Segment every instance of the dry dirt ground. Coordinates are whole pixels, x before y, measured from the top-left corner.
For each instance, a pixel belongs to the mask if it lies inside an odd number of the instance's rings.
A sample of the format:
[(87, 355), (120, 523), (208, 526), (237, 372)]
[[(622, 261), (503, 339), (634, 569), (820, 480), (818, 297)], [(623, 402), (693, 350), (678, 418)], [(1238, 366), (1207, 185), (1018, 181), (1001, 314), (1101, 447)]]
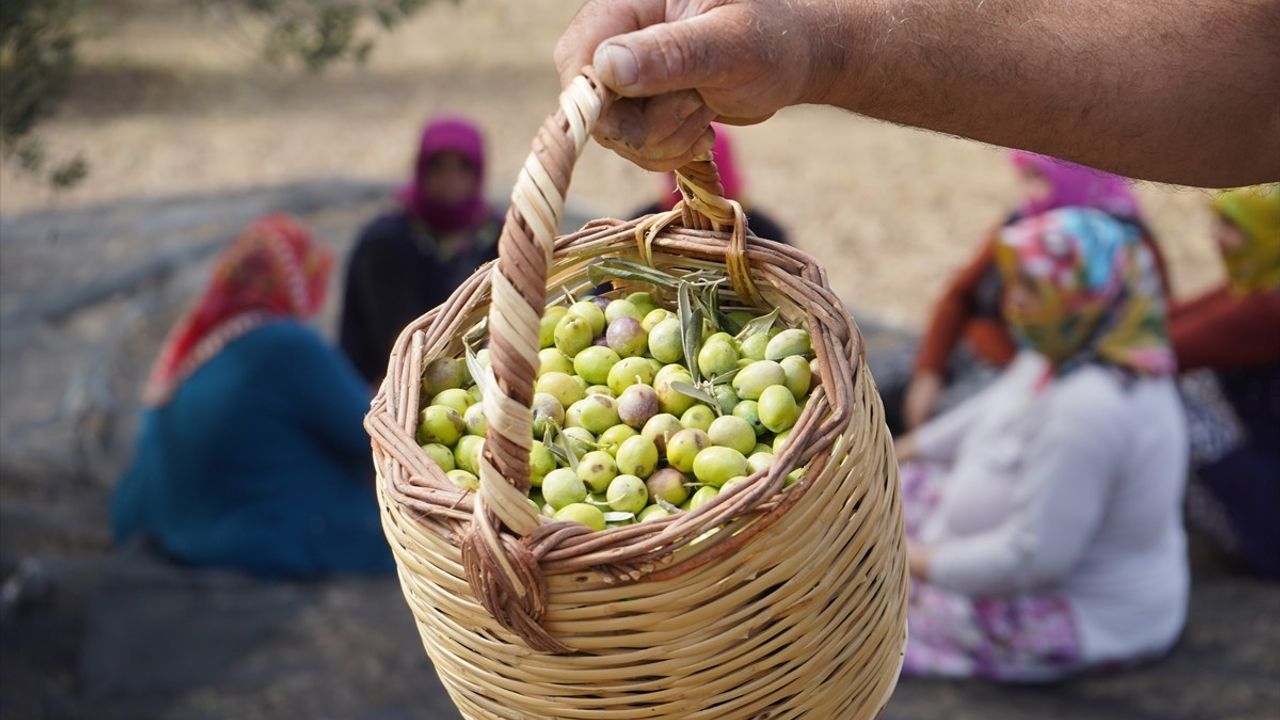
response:
[[(192, 2), (103, 2), (74, 94), (42, 131), (54, 152), (84, 151), (93, 169), (84, 186), (58, 197), (6, 167), (0, 173), (0, 682), (0, 717), (61, 719), (314, 718), (389, 720), (454, 717), (420, 647), (394, 579), (268, 584), (226, 574), (185, 572), (110, 549), (105, 515), (109, 491), (129, 455), (139, 383), (167, 327), (206, 277), (210, 254), (259, 213), (282, 209), (303, 218), (327, 245), (344, 254), (358, 225), (378, 210), (404, 169), (421, 119), (443, 109), (469, 112), (488, 128), (494, 159), (488, 191), (501, 198), (556, 90), (549, 48), (576, 3), (472, 0), (435, 7), (380, 45), (369, 67), (313, 77), (264, 65), (236, 25), (195, 15)], [(1014, 186), (998, 150), (805, 107), (738, 134), (754, 198), (791, 227), (799, 244), (825, 260), (837, 290), (857, 310), (874, 350), (891, 351), (901, 336), (868, 321), (875, 316), (909, 328), (920, 321), (942, 277), (965, 258), (984, 230), (1008, 205)], [(1052, 720), (1260, 719), (1280, 705), (1280, 591), (1200, 558), (1187, 635), (1168, 661), (1130, 672), (1037, 690), (982, 685), (904, 682), (886, 715), (893, 720), (1048, 718)], [(1171, 258), (1180, 293), (1202, 287), (1219, 273), (1205, 236), (1204, 196), (1196, 191), (1143, 186), (1140, 191)], [(576, 223), (596, 215), (624, 213), (653, 194), (655, 179), (596, 149), (585, 156), (572, 192)], [(337, 302), (332, 298), (320, 325), (331, 330)]]

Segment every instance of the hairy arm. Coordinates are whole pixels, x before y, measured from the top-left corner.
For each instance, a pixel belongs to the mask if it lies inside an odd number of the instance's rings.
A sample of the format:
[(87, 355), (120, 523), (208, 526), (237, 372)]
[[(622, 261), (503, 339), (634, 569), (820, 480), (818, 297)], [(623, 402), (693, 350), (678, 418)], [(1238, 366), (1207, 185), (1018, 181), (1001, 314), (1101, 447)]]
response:
[(1209, 186), (1239, 185), (1280, 178), (1280, 3), (1275, 0), (961, 0), (889, 0), (876, 3), (872, 12), (846, 16), (839, 34), (862, 41), (844, 43), (828, 67), (837, 69), (815, 99), (878, 118), (1050, 154), (1134, 177)]
[(1206, 186), (1242, 185), (1280, 178), (1280, 0), (666, 0), (593, 0), (585, 5), (558, 44), (556, 58), (564, 81), (592, 62), (602, 81), (625, 98), (603, 116), (597, 138), (625, 156), (652, 169), (671, 169), (708, 144), (703, 131), (709, 121), (755, 122), (790, 104), (825, 103), (880, 119), (1049, 154), (1139, 178)]

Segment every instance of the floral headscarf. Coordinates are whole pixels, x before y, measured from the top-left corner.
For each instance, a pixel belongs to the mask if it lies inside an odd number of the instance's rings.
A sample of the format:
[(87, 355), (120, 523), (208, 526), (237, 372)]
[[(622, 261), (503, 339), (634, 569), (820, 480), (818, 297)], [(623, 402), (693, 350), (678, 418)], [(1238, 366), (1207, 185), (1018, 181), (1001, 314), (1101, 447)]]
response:
[(1280, 183), (1232, 190), (1218, 194), (1213, 202), (1215, 210), (1241, 230), (1246, 237), (1245, 246), (1223, 254), (1230, 286), (1238, 293), (1280, 289)]
[(213, 358), (231, 341), (275, 318), (286, 317), (305, 319), (319, 311), (324, 303), (333, 258), (329, 251), (313, 241), (308, 231), (297, 221), (283, 215), (274, 215), (256, 221), (222, 255), (216, 262), (209, 285), (170, 333), (152, 370), (145, 393), (147, 405), (158, 406), (167, 403), (180, 384), (201, 366)]
[(996, 258), (1007, 287), (1019, 282), (1030, 283), (1042, 304), (1033, 314), (1007, 308), (1006, 319), (1021, 342), (1049, 358), (1059, 376), (1090, 362), (1102, 362), (1149, 376), (1169, 375), (1175, 371), (1175, 360), (1168, 340), (1164, 302), (1151, 252), (1140, 243), (1138, 230), (1098, 210), (1066, 207), (1023, 220), (1004, 228), (997, 249)]

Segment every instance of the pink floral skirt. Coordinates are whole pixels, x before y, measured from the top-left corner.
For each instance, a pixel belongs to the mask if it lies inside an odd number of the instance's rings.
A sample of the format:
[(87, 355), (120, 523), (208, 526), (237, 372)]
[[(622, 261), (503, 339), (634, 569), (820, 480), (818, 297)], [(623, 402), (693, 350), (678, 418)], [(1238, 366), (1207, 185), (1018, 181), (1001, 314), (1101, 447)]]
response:
[[(1080, 641), (1071, 608), (1064, 598), (1046, 595), (1019, 595), (995, 597), (972, 597), (913, 581), (908, 611), (909, 636), (903, 669), (904, 675), (1030, 682), (1056, 680), (1083, 668)], [(908, 536), (915, 538), (939, 499), (938, 487), (930, 481), (930, 470), (922, 464), (914, 463), (902, 467), (903, 496)]]

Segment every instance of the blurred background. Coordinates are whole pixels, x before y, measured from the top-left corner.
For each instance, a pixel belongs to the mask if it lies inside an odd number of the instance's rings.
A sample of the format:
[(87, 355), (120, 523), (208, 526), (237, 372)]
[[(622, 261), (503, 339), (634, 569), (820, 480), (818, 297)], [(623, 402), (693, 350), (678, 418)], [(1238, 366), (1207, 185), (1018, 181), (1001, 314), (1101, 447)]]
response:
[[(365, 222), (387, 208), (391, 191), (409, 174), (422, 123), (442, 111), (467, 114), (481, 126), (490, 149), (485, 192), (499, 206), (558, 90), (551, 47), (579, 4), (573, 0), (328, 3), (304, 0), (113, 0), (5, 4), (5, 158), (0, 170), (0, 560), (3, 572), (0, 713), (4, 718), (451, 718), (394, 579), (266, 583), (229, 573), (184, 571), (111, 552), (107, 500), (131, 453), (143, 379), (167, 330), (205, 282), (212, 258), (253, 219), (267, 212), (284, 211), (302, 220), (342, 261)], [(1016, 199), (1016, 177), (1003, 149), (869, 121), (824, 107), (787, 109), (763, 125), (732, 130), (746, 194), (787, 230), (791, 242), (820, 259), (877, 351), (889, 353), (920, 328), (949, 275), (966, 261)], [(1263, 718), (1280, 706), (1280, 601), (1274, 588), (1225, 572), (1207, 556), (1198, 558), (1189, 629), (1171, 659), (1126, 673), (1045, 688), (1001, 688), (994, 685), (904, 682), (886, 718)], [(1205, 192), (1143, 184), (1136, 189), (1167, 258), (1175, 297), (1189, 297), (1221, 280)], [(568, 226), (601, 216), (622, 217), (653, 200), (661, 180), (591, 146), (573, 176)], [(42, 6), (49, 23), (33, 36), (53, 40), (46, 86), (21, 84), (14, 26), (26, 6)], [(318, 328), (334, 337), (340, 294), (332, 291)], [(315, 14), (325, 5), (383, 11), (328, 17)], [(17, 98), (41, 98), (30, 117), (19, 116)]]

